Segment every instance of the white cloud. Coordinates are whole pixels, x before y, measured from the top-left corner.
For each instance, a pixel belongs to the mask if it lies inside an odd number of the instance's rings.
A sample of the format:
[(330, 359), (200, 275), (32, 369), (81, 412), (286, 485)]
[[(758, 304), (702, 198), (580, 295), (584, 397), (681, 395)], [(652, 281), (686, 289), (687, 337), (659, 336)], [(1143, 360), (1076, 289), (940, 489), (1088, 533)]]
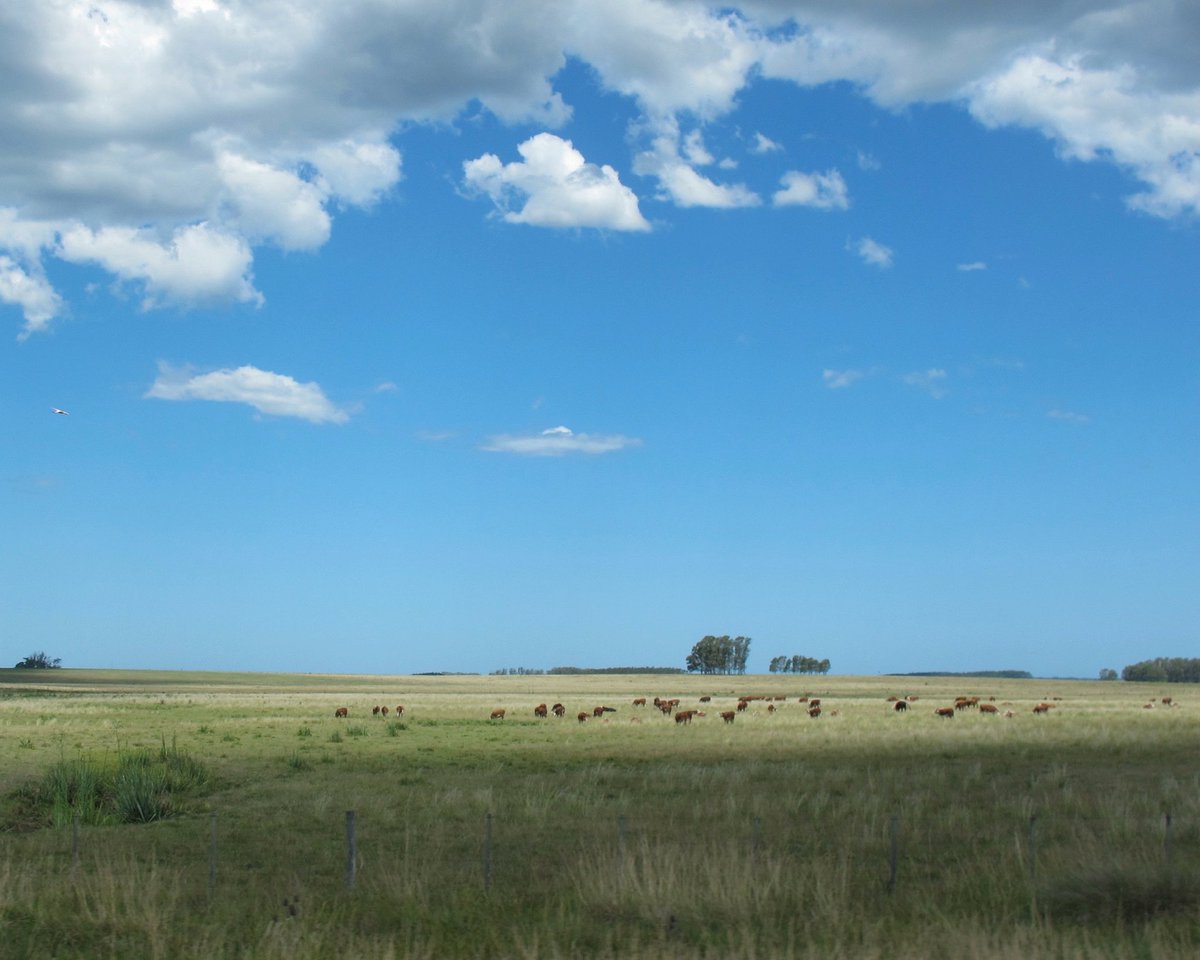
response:
[(6, 255), (0, 254), (0, 302), (20, 307), (26, 323), (18, 338), (23, 340), (32, 333), (45, 329), (58, 313), (61, 306), (61, 299), (40, 271), (29, 271)]
[(649, 225), (640, 212), (636, 195), (621, 183), (613, 167), (589, 164), (570, 142), (549, 133), (541, 133), (517, 146), (523, 161), (504, 164), (495, 155), (487, 154), (464, 163), (464, 181), (467, 188), (490, 197), (507, 222), (559, 228), (586, 227), (630, 231), (649, 231)]
[(850, 247), (865, 263), (885, 269), (890, 268), (893, 264), (894, 253), (892, 249), (880, 243), (869, 237), (863, 237)]
[(823, 381), (828, 389), (844, 389), (850, 387), (868, 375), (865, 371), (854, 369), (839, 370), (825, 369), (822, 374)]
[(987, 263), (980, 261), (975, 261), (957, 264), (956, 269), (961, 272), (972, 272), (985, 271), (987, 268)]
[(783, 149), (782, 145), (770, 139), (760, 132), (756, 132), (754, 136), (754, 141), (750, 147), (750, 153), (762, 155), (774, 152), (778, 152)]
[(291, 377), (247, 365), (232, 369), (223, 369), (196, 375), (189, 368), (179, 368), (160, 361), (158, 376), (144, 397), (176, 401), (197, 400), (243, 403), (266, 415), (300, 418), (313, 423), (345, 423), (349, 418), (348, 412), (334, 405), (315, 382), (301, 383)]
[(482, 446), (483, 450), (533, 456), (561, 456), (574, 453), (592, 455), (615, 452), (641, 444), (641, 439), (619, 435), (604, 435), (576, 433), (563, 425), (532, 434), (519, 435), (505, 434), (493, 436)]
[(642, 152), (635, 158), (634, 173), (654, 177), (659, 181), (661, 199), (668, 200), (681, 207), (703, 207), (719, 209), (730, 209), (759, 206), (762, 200), (743, 184), (720, 184), (700, 174), (679, 155), (679, 132), (676, 124), (663, 122), (662, 128), (654, 138), (651, 149)]
[(774, 194), (773, 201), (776, 206), (793, 205), (802, 205), (824, 210), (847, 209), (849, 204), (847, 187), (839, 171), (832, 169), (824, 173), (804, 173), (797, 171), (790, 171), (784, 174), (781, 180), (783, 188)]
[(873, 156), (862, 151), (858, 151), (855, 159), (860, 170), (871, 172), (880, 170), (882, 166), (881, 162)]
[(202, 223), (177, 230), (169, 240), (161, 240), (149, 231), (122, 227), (107, 227), (94, 231), (82, 225), (72, 226), (62, 234), (57, 252), (63, 260), (79, 263), (96, 263), (122, 280), (144, 284), (143, 306), (149, 308), (165, 304), (220, 300), (259, 303), (262, 297), (254, 288), (249, 273), (252, 257), (249, 245), (241, 238)]
[(946, 370), (939, 368), (931, 368), (924, 371), (919, 371), (908, 373), (901, 378), (903, 383), (907, 385), (925, 392), (935, 399), (940, 399), (946, 395), (945, 382), (947, 378)]
[[(7, 3), (0, 12), (0, 112), (8, 149), (0, 148), (0, 210), (19, 211), (19, 223), (115, 241), (123, 232), (151, 238), (172, 258), (213, 257), (211, 245), (171, 245), (184, 231), (200, 228), (229, 239), (241, 266), (225, 295), (254, 302), (248, 283), (256, 243), (311, 250), (325, 242), (340, 206), (374, 204), (400, 182), (399, 141), (416, 124), (447, 123), (481, 107), (505, 123), (533, 123), (556, 130), (573, 112), (553, 85), (568, 55), (589, 66), (605, 91), (630, 99), (641, 119), (629, 134), (635, 171), (656, 179), (659, 196), (682, 206), (750, 207), (761, 201), (747, 185), (722, 183), (696, 172), (713, 161), (704, 136), (738, 109), (740, 95), (761, 78), (809, 86), (844, 81), (888, 108), (929, 101), (963, 105), (986, 126), (1014, 125), (1039, 130), (1069, 159), (1115, 164), (1137, 181), (1129, 204), (1158, 217), (1200, 213), (1200, 61), (1194, 49), (1200, 15), (1195, 4), (1169, 0), (1086, 0), (1080, 3), (839, 0), (746, 0), (732, 9), (689, 0), (437, 0), (251, 3), (196, 0), (151, 3), (99, 0), (94, 3)], [(503, 210), (530, 223), (618, 221), (619, 229), (647, 229), (630, 192), (601, 167), (590, 190), (564, 184), (516, 208), (520, 187), (510, 183)], [(21, 248), (17, 230), (0, 228), (0, 254), (6, 255), (6, 303), (24, 312), (26, 331), (45, 328), (63, 308), (42, 259), (61, 256), (53, 240)], [(158, 280), (152, 252), (137, 277), (147, 284), (149, 306), (187, 296), (192, 265), (180, 261), (175, 280)], [(774, 142), (757, 133), (751, 151), (773, 150)], [(693, 126), (686, 139), (677, 133), (680, 116)], [(859, 167), (874, 169), (875, 159), (860, 153)], [(108, 269), (113, 253), (88, 260)], [(193, 287), (206, 298), (218, 282)]]

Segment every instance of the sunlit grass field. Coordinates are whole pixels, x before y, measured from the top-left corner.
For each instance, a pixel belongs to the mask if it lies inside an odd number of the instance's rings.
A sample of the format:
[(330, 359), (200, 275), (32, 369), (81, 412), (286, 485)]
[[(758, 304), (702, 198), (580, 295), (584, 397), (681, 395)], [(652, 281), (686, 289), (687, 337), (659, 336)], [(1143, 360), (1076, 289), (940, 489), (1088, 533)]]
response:
[[(925, 678), (621, 676), (391, 677), (0, 670), (0, 956), (7, 958), (515, 958), (1196, 957), (1200, 951), (1200, 697), (1177, 687), (1074, 681)], [(165, 760), (181, 760), (204, 775), (169, 796), (149, 822), (120, 822), (107, 814), (76, 818), (70, 799), (46, 802), (54, 778), (74, 769), (117, 778)], [(680, 708), (705, 711), (686, 726), (632, 699), (680, 697)], [(967, 708), (944, 720), (933, 713), (959, 696), (977, 696), (997, 714)], [(745, 694), (788, 700), (755, 700), (729, 725), (718, 716)], [(558, 701), (567, 717), (534, 718), (534, 705)], [(580, 723), (575, 716), (602, 704), (616, 710)], [(820, 697), (822, 714), (812, 719), (800, 697)], [(902, 714), (888, 696), (917, 697)]]

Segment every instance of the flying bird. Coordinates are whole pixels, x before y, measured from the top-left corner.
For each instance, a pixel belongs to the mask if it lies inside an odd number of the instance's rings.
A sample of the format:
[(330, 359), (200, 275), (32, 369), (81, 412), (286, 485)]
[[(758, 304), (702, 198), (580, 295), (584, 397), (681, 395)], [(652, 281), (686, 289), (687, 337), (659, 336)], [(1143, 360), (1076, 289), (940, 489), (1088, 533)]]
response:
[(68, 411), (56, 407), (52, 407), (52, 413), (60, 415), (69, 415)]

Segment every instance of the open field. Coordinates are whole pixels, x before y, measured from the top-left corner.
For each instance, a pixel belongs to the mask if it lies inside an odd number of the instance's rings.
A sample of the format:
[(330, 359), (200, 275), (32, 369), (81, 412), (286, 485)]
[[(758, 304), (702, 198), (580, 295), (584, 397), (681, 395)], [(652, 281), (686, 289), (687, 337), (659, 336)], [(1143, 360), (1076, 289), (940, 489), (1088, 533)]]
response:
[[(1080, 681), (822, 677), (567, 676), (491, 677), (381, 677), (0, 670), (0, 956), (49, 958), (272, 958), (543, 957), (658, 958), (1195, 957), (1200, 948), (1200, 690)], [(148, 823), (73, 822), (72, 813), (34, 802), (48, 772), (75, 764), (114, 770), (128, 758), (180, 755), (208, 771), (202, 783), (172, 799), (171, 816)], [(658, 695), (707, 712), (685, 726), (631, 700)], [(942, 720), (932, 712), (961, 694), (996, 704), (998, 716), (968, 709)], [(717, 715), (746, 693), (788, 700), (753, 702), (730, 726)], [(567, 718), (535, 719), (533, 706), (559, 700)], [(919, 696), (904, 715), (893, 711), (888, 695)], [(617, 711), (579, 723), (576, 714), (599, 704)], [(822, 716), (810, 719), (801, 696), (822, 698)], [(403, 718), (371, 715), (382, 704), (406, 706)], [(1031, 711), (1043, 699), (1055, 705), (1045, 716)], [(346, 811), (354, 812), (352, 864)]]

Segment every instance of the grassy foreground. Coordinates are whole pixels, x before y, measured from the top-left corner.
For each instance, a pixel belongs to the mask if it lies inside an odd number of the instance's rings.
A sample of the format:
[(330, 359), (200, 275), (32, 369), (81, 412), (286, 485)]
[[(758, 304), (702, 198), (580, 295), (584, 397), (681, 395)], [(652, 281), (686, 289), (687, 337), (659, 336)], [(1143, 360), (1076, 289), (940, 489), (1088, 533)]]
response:
[[(377, 677), (0, 670), (0, 956), (7, 958), (458, 958), (1029, 958), (1178, 958), (1200, 956), (1200, 698), (1176, 687), (1091, 682), (880, 678), (688, 677)], [(146, 822), (126, 822), (105, 808), (73, 825), (77, 794), (49, 797), (62, 772), (85, 770), (115, 795), (131, 771), (165, 765), (185, 765), (190, 777)], [(707, 712), (685, 726), (631, 700), (658, 695)], [(996, 704), (996, 716), (969, 709), (943, 720), (933, 713), (961, 694)], [(718, 717), (745, 693), (789, 699), (755, 702), (730, 725)], [(533, 706), (559, 700), (567, 718), (535, 719)], [(919, 697), (903, 715), (893, 711), (888, 695)], [(822, 698), (822, 716), (811, 719), (801, 696)], [(602, 719), (575, 720), (600, 704), (617, 708)], [(1041, 700), (1055, 704), (1045, 716), (1031, 712)]]

